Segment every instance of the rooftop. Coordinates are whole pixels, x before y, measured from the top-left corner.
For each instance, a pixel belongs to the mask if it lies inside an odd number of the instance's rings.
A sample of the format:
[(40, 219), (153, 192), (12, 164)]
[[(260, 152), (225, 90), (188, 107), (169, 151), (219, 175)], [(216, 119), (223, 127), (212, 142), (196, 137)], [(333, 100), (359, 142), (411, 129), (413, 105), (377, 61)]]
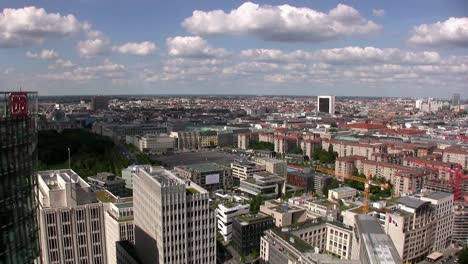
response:
[(440, 192), (434, 192), (432, 193), (431, 193), (426, 196), (427, 198), (437, 200), (446, 198), (451, 197), (453, 197), (453, 195), (452, 193)]
[(351, 187), (345, 186), (343, 187), (336, 188), (334, 189), (330, 189), (330, 191), (339, 192), (344, 192), (355, 191), (357, 190)]
[(423, 204), (428, 203), (428, 202), (420, 200), (420, 199), (408, 196), (405, 196), (398, 199), (397, 202), (411, 208), (416, 209), (423, 205)]
[(200, 173), (217, 171), (224, 170), (228, 169), (228, 168), (219, 164), (215, 163), (203, 163), (199, 164), (195, 164), (182, 166), (178, 166), (176, 167), (184, 170), (200, 172)]
[(247, 214), (238, 215), (235, 217), (242, 221), (248, 223), (260, 220), (271, 218), (271, 216), (264, 214), (260, 212), (254, 214), (249, 213)]
[(272, 230), (276, 235), (280, 237), (285, 241), (292, 245), (295, 249), (299, 250), (302, 253), (309, 250), (313, 250), (314, 248), (303, 240), (296, 236), (290, 233), (288, 228), (273, 228)]

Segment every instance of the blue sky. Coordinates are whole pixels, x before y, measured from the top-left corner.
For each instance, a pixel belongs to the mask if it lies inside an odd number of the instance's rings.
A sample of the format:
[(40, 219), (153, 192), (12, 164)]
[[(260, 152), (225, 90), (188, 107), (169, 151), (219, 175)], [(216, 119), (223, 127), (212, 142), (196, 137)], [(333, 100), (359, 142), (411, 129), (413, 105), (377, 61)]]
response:
[(262, 94), (305, 95), (329, 94), (342, 95), (447, 97), (456, 92), (466, 98), (468, 91), (468, 3), (464, 1), (266, 1), (245, 2), (237, 1), (136, 1), (102, 1), (92, 0), (70, 1), (0, 1), (0, 86), (2, 90), (26, 89), (39, 91), (42, 95), (89, 94)]

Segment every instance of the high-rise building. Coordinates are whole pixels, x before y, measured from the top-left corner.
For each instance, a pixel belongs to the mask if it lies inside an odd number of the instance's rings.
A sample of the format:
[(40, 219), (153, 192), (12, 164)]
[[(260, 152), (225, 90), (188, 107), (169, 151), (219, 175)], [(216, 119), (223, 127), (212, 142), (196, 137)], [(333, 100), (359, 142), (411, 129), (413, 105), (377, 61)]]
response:
[(189, 180), (182, 180), (170, 171), (160, 167), (153, 167), (148, 170), (140, 169), (134, 176), (133, 182), (135, 237), (135, 248), (138, 255), (144, 263), (216, 263), (216, 218), (215, 211), (210, 208), (209, 201), (209, 192)]
[(447, 248), (451, 242), (453, 226), (454, 214), (454, 207), (453, 202), (454, 196), (452, 193), (438, 192), (434, 192), (419, 198), (423, 201), (428, 201), (432, 204), (435, 211), (435, 216), (436, 216), (434, 220), (435, 224), (434, 229), (433, 244), (432, 251), (437, 251), (441, 252)]
[(102, 110), (107, 110), (108, 108), (109, 102), (109, 98), (104, 96), (94, 96), (91, 101), (91, 110), (97, 111)]
[(464, 246), (468, 245), (468, 201), (456, 201), (454, 207), (454, 221), (452, 239), (453, 242)]
[(36, 179), (37, 167), (37, 129), (36, 125), (37, 103), (37, 92), (0, 92), (0, 216), (2, 224), (0, 226), (0, 263), (33, 263), (39, 256), (37, 213), (37, 183)]
[(241, 256), (245, 256), (249, 255), (252, 251), (260, 249), (260, 239), (264, 232), (266, 230), (274, 226), (273, 219), (271, 216), (264, 214), (260, 212), (256, 214), (250, 214), (237, 215), (234, 219), (232, 225), (232, 245)]
[(335, 96), (318, 96), (317, 99), (317, 112), (327, 113), (333, 115), (335, 114)]
[(459, 106), (460, 104), (460, 94), (458, 93), (454, 93), (452, 96), (452, 106)]
[[(107, 260), (109, 264), (117, 263), (116, 242), (123, 241), (127, 241), (133, 244), (134, 242), (134, 232), (133, 201), (126, 201), (123, 199), (116, 199), (116, 202), (106, 203), (106, 210), (104, 218), (105, 220), (105, 236), (107, 249)], [(131, 196), (130, 198), (126, 200), (131, 200)]]
[(104, 215), (104, 204), (99, 202), (96, 197), (96, 193), (92, 190), (90, 185), (71, 169), (65, 169), (61, 170), (56, 170), (42, 171), (38, 172), (39, 206), (39, 214), (41, 239), (40, 237), (43, 262), (52, 264), (71, 263), (98, 263), (103, 264), (107, 263)]

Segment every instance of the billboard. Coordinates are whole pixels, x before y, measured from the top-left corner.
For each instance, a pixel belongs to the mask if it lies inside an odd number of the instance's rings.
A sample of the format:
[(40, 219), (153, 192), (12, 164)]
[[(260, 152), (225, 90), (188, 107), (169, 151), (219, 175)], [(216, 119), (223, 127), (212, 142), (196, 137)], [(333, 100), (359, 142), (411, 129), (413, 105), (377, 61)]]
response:
[(27, 93), (23, 92), (13, 92), (9, 94), (10, 115), (13, 117), (23, 117), (28, 115), (28, 100)]
[(219, 182), (220, 175), (218, 174), (210, 174), (205, 176), (205, 184), (218, 184)]

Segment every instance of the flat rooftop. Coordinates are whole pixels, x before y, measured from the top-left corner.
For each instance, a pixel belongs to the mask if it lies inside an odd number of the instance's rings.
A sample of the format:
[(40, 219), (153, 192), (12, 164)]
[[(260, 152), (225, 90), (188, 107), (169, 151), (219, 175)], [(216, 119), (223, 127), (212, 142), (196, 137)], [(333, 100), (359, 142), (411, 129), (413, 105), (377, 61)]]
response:
[(402, 204), (406, 206), (411, 208), (416, 209), (425, 204), (429, 202), (425, 201), (423, 201), (417, 198), (414, 198), (409, 196), (405, 196), (400, 198), (397, 200), (397, 203)]
[(235, 217), (244, 222), (250, 223), (251, 222), (252, 222), (269, 218), (271, 218), (271, 216), (265, 214), (260, 212), (253, 214), (250, 213), (246, 214), (238, 215)]
[(434, 192), (432, 193), (431, 193), (424, 197), (428, 197), (426, 198), (437, 200), (446, 198), (454, 196), (453, 195), (452, 193), (440, 192)]
[(177, 166), (177, 168), (178, 168), (189, 171), (194, 171), (202, 173), (207, 172), (219, 171), (228, 169), (228, 168), (224, 166), (217, 163), (211, 162), (209, 163), (204, 163), (196, 164), (181, 166)]
[(334, 189), (330, 189), (330, 191), (338, 192), (338, 193), (342, 192), (346, 192), (355, 191), (357, 190), (351, 187), (345, 186), (343, 187), (336, 188)]

